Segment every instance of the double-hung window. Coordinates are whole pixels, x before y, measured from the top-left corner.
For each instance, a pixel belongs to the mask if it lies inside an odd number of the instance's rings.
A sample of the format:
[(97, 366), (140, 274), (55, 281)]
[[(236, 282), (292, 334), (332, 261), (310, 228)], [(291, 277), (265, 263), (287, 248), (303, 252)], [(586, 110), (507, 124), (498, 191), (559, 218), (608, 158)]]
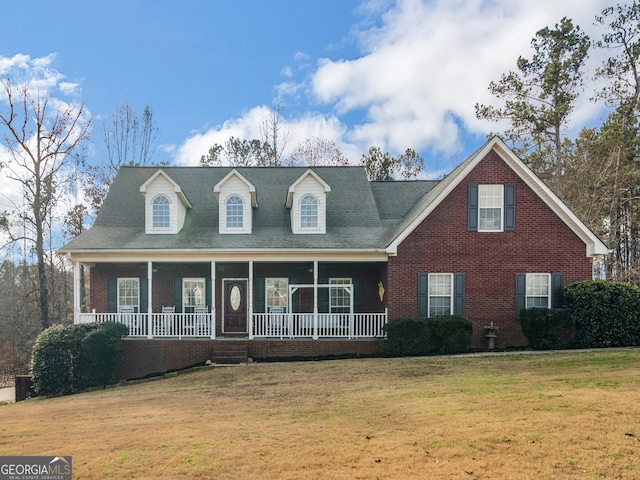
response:
[(306, 195), (301, 199), (300, 206), (300, 225), (301, 229), (318, 229), (318, 200), (314, 196), (310, 195)]
[(206, 282), (204, 278), (183, 278), (183, 305), (186, 312), (193, 312), (195, 307), (204, 307), (206, 300)]
[(478, 212), (479, 216), (478, 231), (494, 231), (498, 232), (503, 230), (503, 226), (502, 222), (503, 216), (503, 208), (504, 202), (503, 197), (504, 189), (504, 185), (478, 185)]
[(429, 274), (428, 291), (429, 291), (428, 300), (429, 303), (428, 307), (429, 317), (445, 315), (451, 315), (453, 310), (453, 274), (442, 274)]
[(152, 207), (153, 225), (154, 229), (170, 229), (170, 201), (166, 195), (160, 195), (153, 199)]
[(237, 195), (231, 195), (226, 201), (226, 227), (229, 229), (242, 229), (244, 225), (243, 219), (244, 215), (244, 203), (241, 197)]
[(134, 308), (134, 312), (139, 312), (140, 302), (140, 282), (139, 278), (118, 278), (117, 283), (118, 287), (117, 292), (117, 301), (118, 309), (123, 307)]
[(329, 283), (331, 284), (329, 299), (330, 304), (329, 305), (330, 313), (349, 313), (351, 306), (351, 289), (341, 285), (352, 285), (352, 278), (331, 278)]
[(283, 313), (287, 312), (288, 302), (288, 278), (266, 278), (265, 282), (266, 294), (266, 307), (268, 313)]
[(526, 274), (526, 308), (550, 308), (550, 274)]

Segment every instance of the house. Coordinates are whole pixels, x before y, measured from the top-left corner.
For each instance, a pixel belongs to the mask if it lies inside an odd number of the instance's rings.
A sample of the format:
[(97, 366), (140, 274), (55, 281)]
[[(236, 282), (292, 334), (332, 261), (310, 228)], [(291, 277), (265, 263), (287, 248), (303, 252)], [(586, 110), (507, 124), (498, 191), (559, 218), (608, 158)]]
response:
[[(473, 348), (487, 349), (484, 326), (492, 322), (499, 328), (495, 347), (526, 346), (518, 318), (523, 307), (552, 307), (560, 301), (561, 285), (592, 278), (592, 261), (608, 252), (604, 244), (547, 188), (500, 139), (494, 137), (442, 180), (369, 182), (362, 167), (235, 167), (124, 167), (119, 172), (93, 226), (59, 250), (69, 255), (75, 269), (74, 322), (79, 323), (113, 320), (128, 324), (130, 333), (123, 356), (122, 376), (140, 376), (220, 357), (304, 357), (376, 353), (384, 324), (393, 318), (461, 314), (473, 322)], [(81, 312), (80, 265), (88, 266), (90, 282), (88, 308)]]

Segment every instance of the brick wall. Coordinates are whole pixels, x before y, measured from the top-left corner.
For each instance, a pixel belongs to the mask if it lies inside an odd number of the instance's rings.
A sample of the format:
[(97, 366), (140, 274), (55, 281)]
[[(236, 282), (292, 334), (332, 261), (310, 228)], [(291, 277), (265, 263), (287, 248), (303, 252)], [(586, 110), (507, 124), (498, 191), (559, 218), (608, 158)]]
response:
[(346, 340), (256, 340), (178, 340), (168, 339), (146, 340), (128, 339), (123, 342), (124, 349), (119, 356), (117, 379), (132, 379), (184, 368), (205, 362), (213, 357), (215, 346), (229, 342), (246, 344), (247, 356), (258, 361), (268, 359), (280, 359), (311, 358), (331, 356), (369, 356), (378, 353), (381, 345), (379, 341), (371, 340), (350, 341)]
[[(492, 321), (499, 326), (496, 348), (527, 345), (520, 324), (515, 318), (515, 273), (561, 273), (566, 284), (591, 278), (592, 267), (584, 244), (501, 159), (495, 152), (491, 152), (411, 234), (399, 245), (397, 257), (390, 257), (388, 269), (388, 291), (390, 319), (406, 316), (417, 317), (417, 278), (420, 273), (465, 273), (465, 317), (472, 321), (474, 329), (473, 347), (486, 349), (487, 343), (483, 327)], [(491, 233), (485, 232), (468, 232), (467, 227), (467, 190), (469, 184), (516, 184), (516, 229), (512, 232)]]

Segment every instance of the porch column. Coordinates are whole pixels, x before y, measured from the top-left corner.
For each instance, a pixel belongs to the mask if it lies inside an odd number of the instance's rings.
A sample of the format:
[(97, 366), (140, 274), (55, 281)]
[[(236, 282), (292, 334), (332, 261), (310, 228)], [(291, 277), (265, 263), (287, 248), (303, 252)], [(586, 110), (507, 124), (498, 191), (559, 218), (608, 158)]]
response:
[(81, 270), (80, 262), (76, 261), (74, 265), (74, 275), (73, 304), (74, 320), (74, 324), (78, 324), (80, 322), (81, 304), (81, 300), (80, 295), (81, 291), (81, 287), (80, 268)]
[(254, 265), (254, 261), (249, 261), (249, 269), (248, 302), (248, 317), (249, 339), (254, 339), (253, 330), (253, 287)]
[(216, 333), (216, 298), (215, 294), (216, 288), (215, 289), (216, 281), (216, 264), (214, 260), (211, 263), (211, 297), (212, 301), (211, 310), (211, 316), (212, 320), (211, 329), (211, 339), (215, 339)]
[(313, 337), (316, 341), (319, 337), (318, 332), (318, 273), (319, 267), (318, 262), (316, 259), (314, 262), (314, 269), (313, 273), (314, 281), (314, 293), (313, 322), (314, 323), (313, 330)]
[(153, 269), (153, 262), (149, 261), (147, 267), (148, 288), (147, 297), (147, 338), (152, 338), (152, 297), (153, 297), (152, 293), (153, 289), (152, 285)]

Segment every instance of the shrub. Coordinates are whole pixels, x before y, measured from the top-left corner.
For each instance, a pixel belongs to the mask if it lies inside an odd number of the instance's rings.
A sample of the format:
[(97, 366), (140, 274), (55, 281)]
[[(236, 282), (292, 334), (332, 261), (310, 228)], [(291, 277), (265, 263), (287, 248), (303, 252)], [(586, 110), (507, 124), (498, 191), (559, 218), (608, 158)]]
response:
[(575, 346), (581, 348), (611, 347), (640, 345), (640, 287), (625, 283), (597, 280), (575, 283), (565, 287), (564, 297), (570, 311), (571, 319), (575, 324), (576, 330), (575, 339)]
[(94, 325), (85, 324), (68, 326), (56, 325), (44, 330), (37, 338), (32, 351), (32, 372), (35, 391), (42, 395), (62, 395), (72, 393), (76, 390), (77, 378), (76, 360), (78, 356), (82, 339), (92, 330), (97, 327)]
[(117, 365), (117, 355), (122, 349), (121, 339), (128, 334), (128, 327), (124, 324), (112, 322), (108, 322), (100, 325), (98, 329), (91, 331), (81, 342), (80, 354), (78, 363), (79, 375), (79, 383), (78, 387), (88, 387), (100, 385), (106, 385), (115, 381), (115, 373)]
[(438, 353), (447, 354), (464, 352), (469, 350), (472, 334), (472, 323), (460, 316), (441, 316), (427, 319), (403, 318), (396, 319), (385, 325), (384, 330), (386, 335), (382, 351), (385, 356), (420, 356)]
[(86, 324), (65, 326), (56, 325), (42, 332), (38, 337), (32, 350), (32, 373), (35, 391), (41, 395), (55, 396), (69, 394), (91, 385), (105, 384), (112, 379), (116, 365), (116, 354), (121, 346), (120, 341), (126, 333), (126, 326), (112, 323)]
[(438, 353), (447, 354), (461, 353), (469, 351), (473, 331), (471, 322), (461, 316), (438, 316), (427, 320), (428, 326), (431, 332), (432, 342)]
[(555, 349), (565, 347), (570, 345), (570, 340), (576, 331), (567, 309), (562, 309), (532, 308), (521, 311), (521, 323), (523, 332), (527, 339), (530, 347), (534, 349), (543, 350)]

